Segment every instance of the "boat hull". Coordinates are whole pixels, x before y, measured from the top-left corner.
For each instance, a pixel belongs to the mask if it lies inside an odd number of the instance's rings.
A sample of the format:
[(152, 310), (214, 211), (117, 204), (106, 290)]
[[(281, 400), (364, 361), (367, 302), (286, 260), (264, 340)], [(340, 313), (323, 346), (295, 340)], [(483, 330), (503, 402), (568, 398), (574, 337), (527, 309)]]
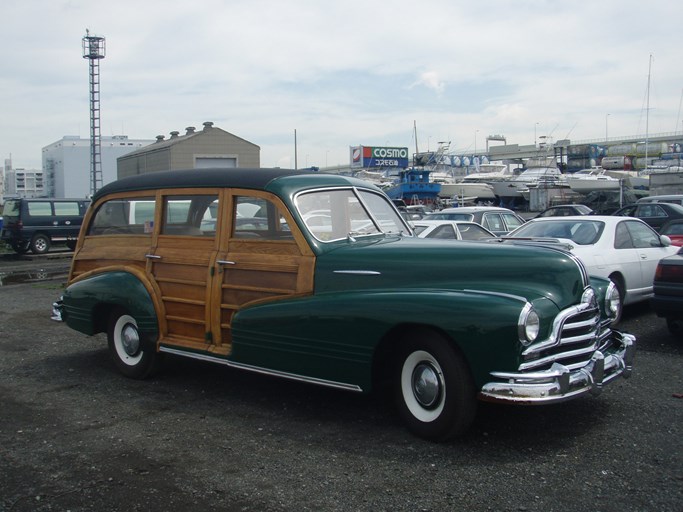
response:
[(464, 197), (474, 197), (480, 199), (492, 200), (496, 198), (493, 186), (487, 183), (461, 183), (441, 183), (441, 189), (439, 196), (443, 198)]

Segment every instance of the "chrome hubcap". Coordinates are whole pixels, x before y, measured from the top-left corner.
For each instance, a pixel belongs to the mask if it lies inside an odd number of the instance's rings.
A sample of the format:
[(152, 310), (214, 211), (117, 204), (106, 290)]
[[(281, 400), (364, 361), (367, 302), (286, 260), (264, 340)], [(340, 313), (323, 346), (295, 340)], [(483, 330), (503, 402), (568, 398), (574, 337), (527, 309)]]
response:
[(138, 332), (136, 328), (132, 324), (128, 324), (122, 329), (121, 336), (121, 342), (124, 349), (127, 355), (132, 356), (136, 355), (139, 351), (140, 345), (140, 341)]
[(414, 369), (412, 377), (412, 387), (414, 396), (420, 405), (428, 409), (438, 405), (441, 394), (441, 384), (438, 373), (433, 366), (428, 363), (420, 363)]

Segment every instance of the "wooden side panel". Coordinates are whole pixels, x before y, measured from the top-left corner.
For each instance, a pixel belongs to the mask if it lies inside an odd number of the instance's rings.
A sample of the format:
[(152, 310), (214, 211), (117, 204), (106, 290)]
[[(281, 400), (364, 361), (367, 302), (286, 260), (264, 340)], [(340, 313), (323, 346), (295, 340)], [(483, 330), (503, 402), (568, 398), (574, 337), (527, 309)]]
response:
[(113, 235), (111, 236), (92, 236), (86, 237), (81, 246), (77, 251), (72, 262), (71, 275), (72, 279), (86, 272), (109, 266), (131, 266), (145, 272), (147, 261), (145, 256), (150, 250), (152, 241), (150, 236), (135, 236)]
[(161, 300), (165, 313), (165, 324), (162, 328), (162, 342), (167, 343), (201, 347), (212, 342), (207, 336), (209, 320), (208, 304), (210, 297), (210, 284), (213, 261), (215, 255), (214, 240), (193, 237), (171, 236), (160, 236), (153, 258), (149, 259), (150, 270), (161, 292)]

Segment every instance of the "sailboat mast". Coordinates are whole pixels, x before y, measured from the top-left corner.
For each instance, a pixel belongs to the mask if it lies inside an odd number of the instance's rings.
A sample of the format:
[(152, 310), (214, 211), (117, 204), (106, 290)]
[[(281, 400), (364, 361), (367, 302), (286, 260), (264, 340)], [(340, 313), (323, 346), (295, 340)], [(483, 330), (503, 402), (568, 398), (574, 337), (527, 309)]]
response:
[(416, 126), (416, 122), (414, 119), (414, 128), (415, 148), (415, 156), (414, 163), (416, 163), (416, 160), (419, 153), (418, 147), (417, 132)]

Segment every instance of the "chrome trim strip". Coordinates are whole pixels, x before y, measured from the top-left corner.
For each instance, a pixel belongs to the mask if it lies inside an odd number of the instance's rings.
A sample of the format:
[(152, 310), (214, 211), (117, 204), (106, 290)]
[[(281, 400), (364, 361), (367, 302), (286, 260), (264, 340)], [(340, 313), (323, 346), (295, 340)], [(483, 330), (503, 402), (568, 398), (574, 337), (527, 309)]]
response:
[(377, 271), (367, 270), (334, 270), (333, 273), (338, 274), (364, 275), (381, 275), (381, 273)]
[(185, 351), (164, 346), (160, 346), (158, 351), (194, 359), (221, 364), (231, 367), (250, 371), (263, 374), (275, 376), (297, 381), (350, 391), (361, 392), (363, 391), (360, 386), (317, 378), (304, 376), (281, 371), (267, 369), (260, 367), (232, 361), (222, 358), (212, 356), (207, 354), (203, 354)]
[(527, 303), (527, 299), (523, 297), (516, 295), (506, 293), (489, 291), (487, 290), (463, 289), (462, 292), (472, 293), (476, 293), (500, 297), (513, 299), (522, 302)]

